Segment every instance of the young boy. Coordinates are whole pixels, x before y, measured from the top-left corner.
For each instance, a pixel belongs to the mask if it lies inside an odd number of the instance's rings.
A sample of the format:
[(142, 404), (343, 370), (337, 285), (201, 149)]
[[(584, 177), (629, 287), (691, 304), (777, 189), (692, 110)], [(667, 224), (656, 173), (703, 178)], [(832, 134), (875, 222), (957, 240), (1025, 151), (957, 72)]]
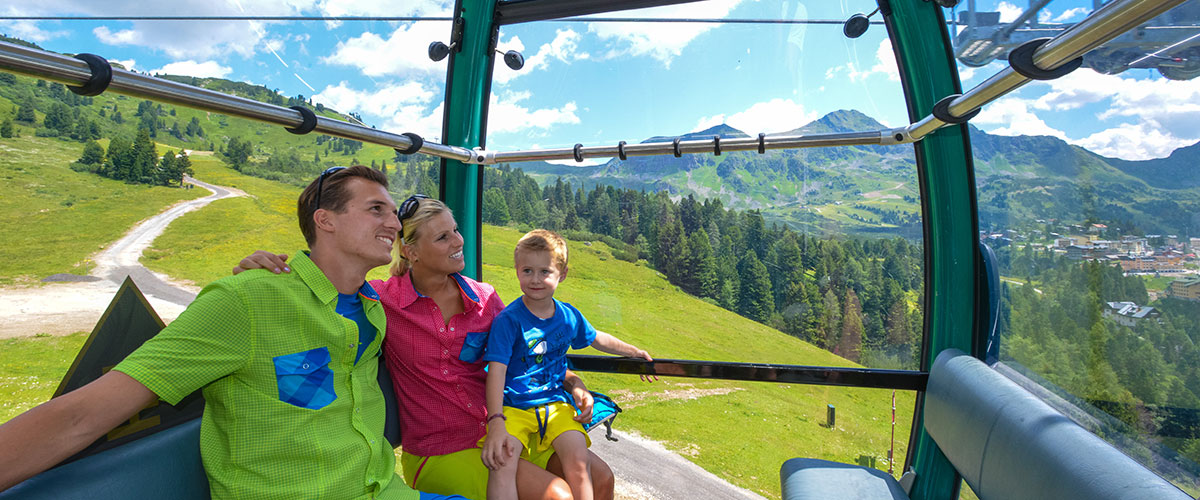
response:
[[(493, 321), (484, 358), (489, 362), (486, 389), (488, 417), (483, 449), (483, 461), (492, 471), (489, 477), (489, 497), (516, 499), (515, 481), (499, 468), (515, 473), (515, 467), (504, 467), (517, 451), (524, 455), (552, 447), (561, 460), (565, 477), (576, 500), (591, 500), (593, 491), (587, 464), (589, 439), (573, 406), (572, 398), (563, 388), (567, 348), (581, 349), (590, 345), (603, 352), (653, 361), (645, 351), (594, 329), (576, 308), (553, 297), (556, 287), (567, 277), (567, 242), (553, 232), (539, 229), (529, 232), (520, 239), (514, 252), (515, 268), (523, 295), (505, 308)], [(524, 450), (508, 450), (508, 434), (512, 434), (524, 446)]]

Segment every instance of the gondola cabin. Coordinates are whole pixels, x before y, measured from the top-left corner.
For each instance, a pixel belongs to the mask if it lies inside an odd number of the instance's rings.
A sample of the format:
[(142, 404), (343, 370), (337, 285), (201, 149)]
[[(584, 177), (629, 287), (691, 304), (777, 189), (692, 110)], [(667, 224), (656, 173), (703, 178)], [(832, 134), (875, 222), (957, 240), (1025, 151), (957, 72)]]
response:
[[(492, 283), (507, 302), (521, 295), (512, 272), (512, 246), (521, 233), (538, 226), (559, 232), (571, 242), (572, 270), (559, 292), (601, 327), (649, 350), (653, 363), (576, 352), (573, 368), (624, 408), (615, 429), (630, 442), (655, 441), (744, 493), (775, 498), (1083, 498), (1168, 499), (1200, 495), (1200, 146), (1200, 1), (1030, 0), (1027, 5), (983, 0), (707, 0), (462, 0), (427, 3), (303, 2), (137, 5), (17, 3), (0, 18), (0, 168), (6, 233), (15, 235), (0, 290), (57, 273), (125, 283), (90, 339), (61, 348), (75, 363), (43, 370), (65, 378), (56, 393), (17, 393), (0, 406), (0, 420), (95, 378), (163, 325), (155, 309), (179, 310), (191, 295), (145, 285), (150, 271), (199, 284), (214, 281), (255, 248), (289, 253), (302, 246), (291, 211), (298, 190), (331, 165), (362, 164), (383, 171), (397, 200), (423, 192), (449, 204), (465, 240), (466, 274)], [(208, 498), (196, 442), (203, 400), (152, 407), (80, 455), (3, 493), (0, 498)], [(139, 220), (209, 192), (191, 179), (248, 195), (218, 200), (171, 223), (130, 268), (100, 265), (105, 249)], [(668, 484), (666, 469), (613, 467), (629, 498), (719, 497), (714, 492)], [(28, 376), (9, 361), (32, 346), (32, 330), (0, 351), (0, 387)], [(637, 374), (657, 374), (659, 384), (638, 383)]]

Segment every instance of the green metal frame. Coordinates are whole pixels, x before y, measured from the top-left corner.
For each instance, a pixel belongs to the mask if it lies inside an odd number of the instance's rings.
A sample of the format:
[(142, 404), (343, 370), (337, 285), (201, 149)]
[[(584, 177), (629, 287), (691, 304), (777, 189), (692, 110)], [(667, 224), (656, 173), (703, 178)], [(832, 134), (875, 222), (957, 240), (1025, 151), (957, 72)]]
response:
[[(921, 184), (926, 253), (926, 330), (921, 369), (927, 370), (938, 353), (950, 347), (970, 352), (975, 321), (975, 289), (978, 263), (976, 242), (977, 224), (973, 171), (967, 127), (963, 125), (940, 129), (914, 145)], [(962, 92), (941, 9), (928, 0), (879, 0), (896, 53), (910, 118), (913, 122), (926, 116), (941, 97)], [(464, 21), (461, 51), (451, 54), (448, 70), (443, 140), (447, 144), (471, 148), (484, 145), (485, 123), (490, 89), (496, 0), (459, 0), (454, 16)], [(469, 244), (464, 247), (466, 274), (479, 279), (481, 270), (481, 201), (483, 167), (443, 159), (441, 197), (453, 211)], [(915, 500), (953, 498), (961, 479), (930, 437), (923, 431), (920, 411), (916, 412), (910, 447), (909, 464), (918, 474), (910, 496)]]
[[(495, 32), (494, 19), (496, 0), (459, 0), (455, 8), (455, 19), (463, 23), (462, 36), (449, 58), (443, 124), (443, 144), (471, 148), (484, 146), (485, 129), (493, 62), (492, 36)], [(475, 279), (481, 279), (481, 249), (483, 166), (442, 159), (440, 197), (452, 210), (467, 244), (463, 248), (465, 264), (464, 274)]]
[[(972, 160), (966, 124), (939, 129), (914, 145), (921, 183), (926, 265), (926, 321), (921, 370), (928, 370), (937, 354), (950, 347), (970, 352), (972, 346), (977, 268), (977, 221)], [(910, 118), (914, 122), (927, 115), (940, 98), (962, 92), (942, 12), (935, 3), (925, 0), (880, 0), (881, 4), (890, 3), (890, 13), (885, 18), (900, 70)], [(910, 496), (915, 500), (955, 498), (960, 481), (958, 474), (923, 428), (922, 416), (918, 408), (914, 418), (908, 465), (917, 473)]]

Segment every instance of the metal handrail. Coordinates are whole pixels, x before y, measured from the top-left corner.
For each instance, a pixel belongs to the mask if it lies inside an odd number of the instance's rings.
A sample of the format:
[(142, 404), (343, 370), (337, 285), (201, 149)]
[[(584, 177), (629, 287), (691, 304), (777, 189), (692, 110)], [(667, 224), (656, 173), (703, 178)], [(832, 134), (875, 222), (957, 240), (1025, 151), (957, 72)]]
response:
[[(304, 116), (297, 110), (222, 93), (143, 74), (112, 68), (112, 79), (107, 90), (120, 94), (190, 107), (292, 128), (304, 125)], [(93, 77), (89, 65), (82, 60), (15, 44), (0, 42), (0, 69), (74, 86), (83, 86)], [(409, 137), (343, 121), (318, 116), (314, 131), (329, 135), (402, 149), (409, 149), (413, 143)], [(465, 148), (424, 141), (420, 152), (436, 156), (464, 161), (474, 156), (474, 152)]]
[[(471, 164), (492, 164), (508, 162), (619, 157), (708, 153), (719, 154), (724, 151), (748, 151), (858, 145), (894, 145), (914, 142), (950, 123), (931, 114), (905, 127), (873, 131), (800, 135), (760, 135), (756, 137), (720, 138), (599, 146), (512, 151), (476, 150), (424, 141), (418, 152)], [(121, 94), (181, 105), (293, 128), (303, 125), (304, 115), (296, 110), (212, 91), (159, 78), (114, 68), (109, 90)], [(1104, 5), (1080, 22), (1048, 41), (1033, 53), (1033, 65), (1042, 70), (1051, 71), (1187, 0), (1117, 0)], [(81, 60), (0, 41), (0, 69), (76, 86), (85, 85), (92, 76), (88, 64)], [(1030, 78), (1007, 67), (965, 93), (952, 99), (946, 109), (951, 118), (964, 117), (1029, 82)], [(414, 144), (410, 137), (364, 126), (318, 116), (313, 130), (324, 134), (407, 150)]]

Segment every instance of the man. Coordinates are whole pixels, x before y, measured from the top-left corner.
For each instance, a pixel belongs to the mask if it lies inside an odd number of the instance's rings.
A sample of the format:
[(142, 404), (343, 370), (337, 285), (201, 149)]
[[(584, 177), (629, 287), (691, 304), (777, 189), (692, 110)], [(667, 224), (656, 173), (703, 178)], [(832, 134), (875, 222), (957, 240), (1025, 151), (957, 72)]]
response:
[(383, 434), (386, 407), (376, 378), (385, 318), (376, 293), (364, 279), (368, 270), (389, 263), (391, 247), (400, 227), (384, 175), (365, 166), (330, 168), (304, 190), (298, 200), (299, 225), (312, 252), (295, 255), (288, 275), (253, 270), (208, 285), (180, 317), (106, 374), (86, 386), (38, 406), (0, 426), (0, 491), (61, 462), (160, 397), (171, 405), (202, 387), (206, 402), (201, 428), (201, 453), (213, 498), (417, 498), (394, 473), (394, 453)]

